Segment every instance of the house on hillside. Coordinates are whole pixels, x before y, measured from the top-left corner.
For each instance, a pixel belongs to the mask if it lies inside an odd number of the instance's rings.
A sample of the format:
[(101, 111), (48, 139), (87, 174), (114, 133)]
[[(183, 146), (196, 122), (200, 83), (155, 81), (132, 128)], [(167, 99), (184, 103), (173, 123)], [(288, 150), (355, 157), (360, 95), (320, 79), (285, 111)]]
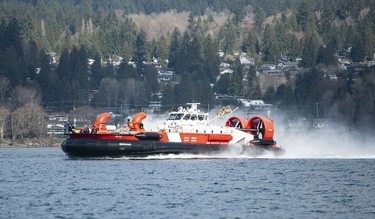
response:
[(255, 59), (251, 57), (249, 57), (245, 54), (247, 53), (241, 53), (240, 57), (240, 61), (241, 65), (254, 65), (255, 63)]
[(174, 73), (173, 71), (165, 70), (160, 70), (162, 69), (158, 70), (158, 76), (157, 74), (158, 81), (159, 83), (163, 81), (164, 82), (171, 81), (172, 77), (173, 79)]
[(262, 100), (253, 100), (241, 99), (237, 99), (237, 101), (241, 103), (243, 107), (245, 107), (247, 111), (247, 113), (251, 114), (267, 116), (269, 117), (273, 108), (273, 105), (271, 104), (267, 104)]
[(56, 55), (57, 55), (56, 52), (52, 51), (45, 54), (48, 55), (49, 59), (49, 64), (57, 64), (58, 61)]
[(271, 69), (269, 70), (263, 70), (263, 73), (269, 75), (276, 76), (280, 76), (284, 75), (282, 71), (278, 69)]
[(263, 64), (258, 67), (258, 70), (264, 74), (270, 75), (273, 76), (281, 76), (285, 74), (280, 70), (280, 68), (279, 70), (275, 64)]
[(95, 60), (90, 58), (86, 59), (88, 60), (88, 65), (90, 66), (94, 64)]
[(226, 62), (221, 62), (220, 64), (220, 68), (229, 68), (230, 66), (230, 64)]
[(274, 64), (263, 64), (259, 66), (259, 70), (261, 71), (270, 70), (276, 70), (277, 66)]
[(281, 62), (278, 62), (277, 67), (280, 69), (298, 69), (298, 62), (283, 61), (279, 61)]
[(225, 70), (221, 70), (220, 73), (221, 75), (226, 74), (232, 74), (234, 71), (231, 69), (223, 69)]
[(272, 104), (267, 104), (263, 102), (265, 101), (261, 100), (253, 100), (241, 99), (237, 99), (244, 107), (248, 107), (252, 109), (268, 109), (272, 107)]

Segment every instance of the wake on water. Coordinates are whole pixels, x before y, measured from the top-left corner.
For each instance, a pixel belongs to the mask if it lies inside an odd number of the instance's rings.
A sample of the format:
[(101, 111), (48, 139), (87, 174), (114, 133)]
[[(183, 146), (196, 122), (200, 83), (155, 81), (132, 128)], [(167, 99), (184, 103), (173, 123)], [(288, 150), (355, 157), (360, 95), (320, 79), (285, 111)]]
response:
[(238, 145), (231, 145), (228, 150), (219, 153), (207, 155), (203, 154), (174, 154), (152, 155), (145, 157), (128, 157), (116, 158), (119, 159), (126, 159), (157, 160), (180, 159), (375, 159), (375, 142), (368, 140), (354, 140), (346, 135), (332, 135), (328, 136), (322, 135), (317, 136), (315, 135), (303, 135), (299, 136), (282, 136), (278, 138), (278, 144), (282, 146), (285, 150), (285, 154), (276, 156), (273, 152), (267, 151), (258, 157), (251, 154), (242, 153), (242, 146)]
[(190, 154), (186, 153), (178, 154), (163, 154), (151, 155), (143, 157), (129, 157), (125, 156), (120, 158), (109, 158), (107, 159), (140, 160), (158, 160), (181, 159), (187, 159), (185, 160), (192, 159), (241, 159), (264, 158), (278, 158), (271, 152), (266, 151), (260, 156), (254, 156), (253, 154), (244, 152), (241, 145), (232, 145), (228, 147), (228, 150), (210, 154)]
[(326, 158), (333, 159), (335, 158), (340, 159), (370, 159), (375, 158), (375, 145), (373, 140), (362, 138), (353, 138), (352, 135), (341, 134), (337, 134), (331, 133), (332, 134), (309, 135), (291, 136), (287, 136), (281, 137), (279, 142), (283, 142), (282, 143), (286, 152), (282, 158), (303, 158), (322, 159)]
[[(277, 156), (271, 152), (265, 151), (265, 153), (259, 156), (243, 153), (240, 145), (233, 145), (229, 147), (229, 150), (215, 154), (210, 155), (196, 154), (180, 154), (152, 155), (144, 157), (131, 157), (115, 158), (118, 159), (131, 159), (154, 160), (181, 159), (260, 159), (264, 158), (267, 159), (375, 159), (375, 137), (371, 136), (363, 136), (346, 131), (330, 131), (325, 133), (306, 131), (299, 131), (296, 133), (288, 133), (281, 123), (275, 125), (275, 139), (278, 145), (285, 149), (285, 154)], [(152, 130), (157, 130), (157, 124), (161, 124), (165, 120), (166, 116), (157, 115), (159, 116), (152, 116), (145, 120), (145, 127), (149, 127)], [(216, 118), (211, 121), (217, 125), (225, 124), (226, 119), (234, 115), (228, 115), (223, 118)], [(245, 117), (246, 117), (244, 112), (239, 110), (235, 113)], [(209, 115), (214, 115), (217, 110), (213, 110)], [(213, 118), (216, 116), (210, 116)]]
[(228, 150), (215, 154), (208, 155), (198, 154), (181, 154), (153, 155), (145, 157), (130, 158), (126, 157), (120, 159), (147, 159), (151, 160), (184, 159), (375, 159), (375, 137), (362, 135), (343, 131), (332, 131), (324, 133), (322, 132), (300, 131), (297, 133), (292, 133), (283, 131), (282, 127), (276, 128), (275, 139), (278, 145), (285, 149), (285, 154), (276, 156), (273, 152), (267, 151), (259, 156), (254, 156), (254, 154), (247, 154), (242, 151), (242, 146), (238, 145), (231, 145)]
[[(331, 149), (326, 150), (326, 148), (318, 146), (314, 148), (315, 150), (307, 149), (307, 150), (292, 146), (286, 148), (286, 153), (280, 156), (276, 156), (270, 152), (264, 154), (259, 156), (255, 156), (247, 154), (242, 154), (230, 153), (226, 152), (215, 154), (210, 155), (200, 154), (170, 154), (152, 155), (144, 157), (131, 157), (111, 158), (107, 159), (130, 160), (170, 160), (179, 159), (183, 160), (196, 159), (375, 159), (375, 152), (371, 152), (365, 151), (362, 153), (354, 150), (346, 149), (341, 153)], [(323, 149), (321, 152), (317, 150)]]
[(333, 133), (331, 132), (326, 134), (320, 133), (310, 133), (288, 134), (275, 136), (278, 145), (285, 149), (285, 154), (276, 156), (272, 151), (266, 151), (262, 154), (256, 156), (253, 154), (244, 153), (241, 145), (232, 145), (225, 151), (209, 155), (205, 154), (170, 154), (152, 155), (144, 157), (128, 157), (116, 158), (114, 159), (137, 160), (157, 160), (180, 159), (375, 159), (375, 139), (366, 137), (361, 137), (353, 138), (353, 134), (349, 135), (342, 132), (338, 133)]

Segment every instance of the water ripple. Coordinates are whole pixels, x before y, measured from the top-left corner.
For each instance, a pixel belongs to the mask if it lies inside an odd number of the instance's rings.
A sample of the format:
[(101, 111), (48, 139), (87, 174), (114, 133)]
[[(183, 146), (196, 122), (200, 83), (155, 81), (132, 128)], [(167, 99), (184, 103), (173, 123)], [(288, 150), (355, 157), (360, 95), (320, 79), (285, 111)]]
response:
[(30, 149), (24, 148), (2, 149), (0, 151), (0, 214), (0, 218), (375, 218), (375, 188), (374, 184), (375, 174), (373, 170), (375, 159), (309, 159), (241, 158), (219, 158), (190, 155), (156, 156), (144, 159), (102, 159), (96, 160), (68, 159), (59, 148)]

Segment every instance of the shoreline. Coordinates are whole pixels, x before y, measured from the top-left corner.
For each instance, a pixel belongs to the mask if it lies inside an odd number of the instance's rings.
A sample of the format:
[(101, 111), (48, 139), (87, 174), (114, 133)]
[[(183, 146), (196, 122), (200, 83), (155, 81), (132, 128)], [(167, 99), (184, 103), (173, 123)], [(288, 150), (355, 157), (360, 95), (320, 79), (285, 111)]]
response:
[(51, 147), (60, 147), (64, 139), (62, 138), (43, 138), (41, 139), (4, 139), (0, 140), (0, 148), (32, 148)]
[(60, 147), (62, 145), (6, 145), (0, 144), (0, 148), (46, 148), (48, 147), (52, 148), (56, 147)]

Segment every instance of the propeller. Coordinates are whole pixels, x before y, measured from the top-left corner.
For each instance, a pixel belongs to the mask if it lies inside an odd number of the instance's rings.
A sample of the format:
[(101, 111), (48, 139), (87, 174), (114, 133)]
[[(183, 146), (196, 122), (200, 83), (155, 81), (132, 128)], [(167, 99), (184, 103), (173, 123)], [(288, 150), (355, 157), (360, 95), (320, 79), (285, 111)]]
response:
[(240, 122), (239, 119), (235, 125), (235, 128), (242, 128), (240, 126)]
[(230, 127), (233, 127), (238, 129), (241, 128), (241, 125), (239, 120), (232, 120), (230, 123)]
[(264, 138), (263, 137), (264, 131), (263, 125), (264, 127), (262, 120), (259, 120), (258, 124), (257, 125), (256, 132), (256, 136), (260, 139)]

